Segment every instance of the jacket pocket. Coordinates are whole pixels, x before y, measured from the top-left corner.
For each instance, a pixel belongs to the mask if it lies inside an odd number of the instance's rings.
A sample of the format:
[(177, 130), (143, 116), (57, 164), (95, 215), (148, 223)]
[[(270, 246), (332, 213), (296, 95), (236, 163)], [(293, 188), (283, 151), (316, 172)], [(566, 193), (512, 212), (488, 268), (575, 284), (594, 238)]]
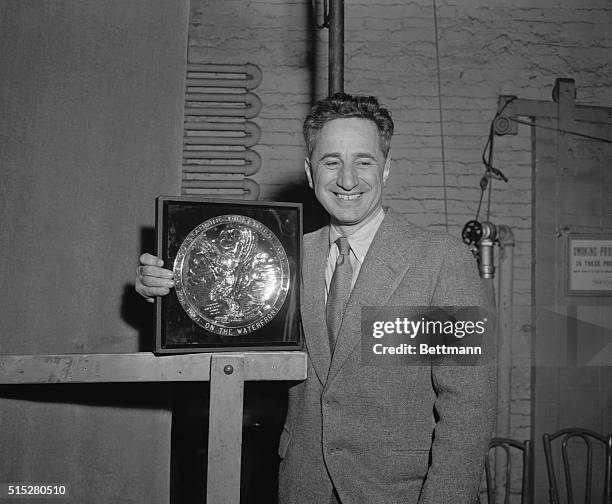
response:
[(280, 437), (278, 449), (278, 454), (281, 459), (285, 457), (288, 446), (291, 438), (291, 434), (285, 425), (284, 426)]

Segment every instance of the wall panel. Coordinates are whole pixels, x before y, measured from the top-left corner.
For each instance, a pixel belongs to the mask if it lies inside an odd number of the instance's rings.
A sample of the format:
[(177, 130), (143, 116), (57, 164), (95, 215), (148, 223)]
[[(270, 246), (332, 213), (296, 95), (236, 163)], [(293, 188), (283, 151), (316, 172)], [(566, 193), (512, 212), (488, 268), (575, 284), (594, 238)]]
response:
[[(150, 349), (152, 308), (134, 295), (132, 286), (138, 255), (153, 245), (154, 197), (160, 194), (177, 194), (179, 181), (188, 7), (188, 1), (142, 0), (113, 1), (109, 0), (0, 1), (0, 249), (0, 352), (8, 354), (45, 353), (122, 352)], [(66, 386), (0, 388), (0, 444), (2, 448), (0, 481), (46, 481), (66, 483), (76, 502), (168, 502), (170, 421), (168, 388), (154, 385), (126, 386)]]

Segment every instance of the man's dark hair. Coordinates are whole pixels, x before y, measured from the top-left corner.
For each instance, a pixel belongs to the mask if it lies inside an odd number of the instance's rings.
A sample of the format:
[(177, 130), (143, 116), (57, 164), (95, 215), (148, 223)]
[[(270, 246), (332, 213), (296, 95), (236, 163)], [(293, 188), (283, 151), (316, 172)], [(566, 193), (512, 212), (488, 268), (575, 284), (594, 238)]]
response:
[(390, 147), (390, 143), (394, 127), (390, 112), (380, 104), (375, 96), (351, 95), (343, 93), (337, 93), (315, 103), (303, 124), (303, 132), (309, 157), (311, 156), (319, 133), (325, 124), (333, 119), (354, 118), (359, 118), (371, 120), (375, 123), (379, 134), (381, 151), (387, 157)]

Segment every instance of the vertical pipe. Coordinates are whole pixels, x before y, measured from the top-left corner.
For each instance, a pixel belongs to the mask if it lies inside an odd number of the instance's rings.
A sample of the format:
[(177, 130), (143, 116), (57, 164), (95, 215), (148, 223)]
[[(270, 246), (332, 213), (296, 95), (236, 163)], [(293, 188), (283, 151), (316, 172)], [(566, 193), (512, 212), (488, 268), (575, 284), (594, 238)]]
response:
[[(512, 348), (513, 289), (513, 257), (515, 242), (514, 236), (510, 227), (501, 224), (498, 228), (498, 238), (500, 245), (499, 274), (499, 289), (497, 358), (498, 406), (496, 436), (501, 437), (510, 437), (510, 411)], [(495, 474), (497, 499), (503, 499), (502, 493), (506, 476), (504, 467), (510, 463), (510, 459), (505, 461), (498, 452), (495, 462)]]
[(329, 7), (329, 40), (328, 87), (330, 96), (336, 93), (344, 91), (344, 0), (330, 0)]

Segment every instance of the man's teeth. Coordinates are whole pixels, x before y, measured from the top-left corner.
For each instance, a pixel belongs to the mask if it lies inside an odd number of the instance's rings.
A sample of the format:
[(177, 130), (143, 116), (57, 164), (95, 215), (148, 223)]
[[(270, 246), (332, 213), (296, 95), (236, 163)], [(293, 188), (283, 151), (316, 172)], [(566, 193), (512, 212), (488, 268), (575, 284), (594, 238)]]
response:
[(353, 200), (358, 198), (362, 195), (360, 193), (354, 194), (343, 194), (337, 193), (337, 197), (342, 200), (348, 201), (349, 200)]

